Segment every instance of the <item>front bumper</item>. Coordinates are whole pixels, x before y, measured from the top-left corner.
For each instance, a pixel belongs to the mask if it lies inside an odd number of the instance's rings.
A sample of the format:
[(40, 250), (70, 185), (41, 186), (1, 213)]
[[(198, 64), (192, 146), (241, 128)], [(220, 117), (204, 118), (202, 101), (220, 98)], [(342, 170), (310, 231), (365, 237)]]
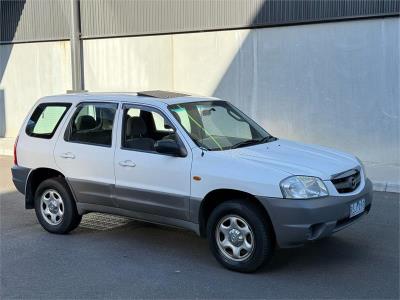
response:
[[(357, 195), (329, 196), (323, 198), (302, 200), (272, 198), (264, 197), (258, 197), (268, 212), (270, 216), (275, 232), (278, 245), (283, 248), (299, 246), (308, 241), (319, 239), (330, 235), (348, 226), (370, 211), (372, 199), (372, 184), (370, 180), (366, 179), (364, 188)], [(350, 219), (349, 217), (350, 211), (350, 204), (361, 199), (365, 199), (366, 205), (365, 212)]]

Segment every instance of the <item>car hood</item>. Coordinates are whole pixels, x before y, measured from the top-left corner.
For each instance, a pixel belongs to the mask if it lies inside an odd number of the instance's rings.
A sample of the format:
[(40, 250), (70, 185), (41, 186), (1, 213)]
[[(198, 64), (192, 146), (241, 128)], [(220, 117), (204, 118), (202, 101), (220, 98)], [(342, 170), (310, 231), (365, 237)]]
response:
[(284, 140), (278, 140), (273, 142), (235, 149), (233, 155), (239, 158), (253, 161), (261, 164), (266, 167), (274, 168), (292, 175), (302, 175), (319, 177), (323, 180), (329, 180), (331, 176), (351, 169), (357, 167), (359, 164), (355, 156), (332, 149), (314, 145), (310, 145)]

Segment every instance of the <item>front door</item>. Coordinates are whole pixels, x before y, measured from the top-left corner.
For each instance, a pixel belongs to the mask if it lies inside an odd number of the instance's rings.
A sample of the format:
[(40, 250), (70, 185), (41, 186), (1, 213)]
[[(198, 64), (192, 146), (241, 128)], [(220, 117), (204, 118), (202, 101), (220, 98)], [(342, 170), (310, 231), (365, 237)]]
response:
[(78, 105), (75, 111), (58, 140), (55, 148), (54, 155), (56, 163), (63, 173), (71, 186), (76, 198), (77, 202), (91, 205), (114, 206), (113, 196), (115, 180), (114, 171), (114, 152), (116, 141), (116, 136), (114, 128), (118, 103), (105, 103), (85, 102)]
[(162, 139), (172, 139), (182, 143), (172, 125), (161, 111), (151, 107), (128, 105), (123, 107), (123, 115), (120, 122), (121, 139), (117, 146), (115, 157), (115, 165), (116, 187), (115, 196), (118, 207), (124, 209), (147, 214), (184, 220), (189, 220), (190, 179), (191, 165), (191, 154), (188, 146), (188, 155), (184, 157), (178, 157), (156, 153), (154, 146), (156, 141)]

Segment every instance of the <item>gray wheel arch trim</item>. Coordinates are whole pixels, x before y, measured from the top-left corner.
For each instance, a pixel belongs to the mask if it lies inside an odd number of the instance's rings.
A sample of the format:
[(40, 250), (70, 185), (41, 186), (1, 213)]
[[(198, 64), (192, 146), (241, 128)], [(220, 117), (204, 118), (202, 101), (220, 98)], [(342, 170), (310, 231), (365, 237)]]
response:
[[(30, 193), (31, 183), (31, 179), (34, 172), (42, 169), (46, 169), (52, 172), (60, 174), (64, 178), (65, 178), (63, 174), (59, 171), (55, 169), (49, 168), (40, 168), (32, 169), (24, 167), (18, 166), (13, 166), (12, 168), (13, 180), (14, 184), (19, 192), (25, 195), (25, 209), (34, 209), (34, 194)], [(75, 201), (75, 196), (71, 187), (67, 180), (66, 181), (68, 186), (71, 192)]]
[(11, 169), (13, 183), (18, 191), (23, 194), (26, 195), (26, 191), (27, 183), (29, 177), (32, 171), (32, 169), (16, 165), (14, 165)]

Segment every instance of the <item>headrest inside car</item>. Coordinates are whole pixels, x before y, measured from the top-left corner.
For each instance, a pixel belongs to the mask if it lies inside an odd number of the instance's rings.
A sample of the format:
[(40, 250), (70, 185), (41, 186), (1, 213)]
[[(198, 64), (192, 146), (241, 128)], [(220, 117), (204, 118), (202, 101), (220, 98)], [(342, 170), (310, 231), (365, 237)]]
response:
[(140, 117), (130, 117), (127, 121), (126, 135), (130, 137), (141, 137), (147, 134), (147, 127), (145, 121)]
[(76, 128), (77, 126), (77, 130), (88, 130), (92, 129), (96, 127), (96, 123), (95, 119), (92, 116), (86, 115), (82, 116), (80, 116), (77, 121)]

